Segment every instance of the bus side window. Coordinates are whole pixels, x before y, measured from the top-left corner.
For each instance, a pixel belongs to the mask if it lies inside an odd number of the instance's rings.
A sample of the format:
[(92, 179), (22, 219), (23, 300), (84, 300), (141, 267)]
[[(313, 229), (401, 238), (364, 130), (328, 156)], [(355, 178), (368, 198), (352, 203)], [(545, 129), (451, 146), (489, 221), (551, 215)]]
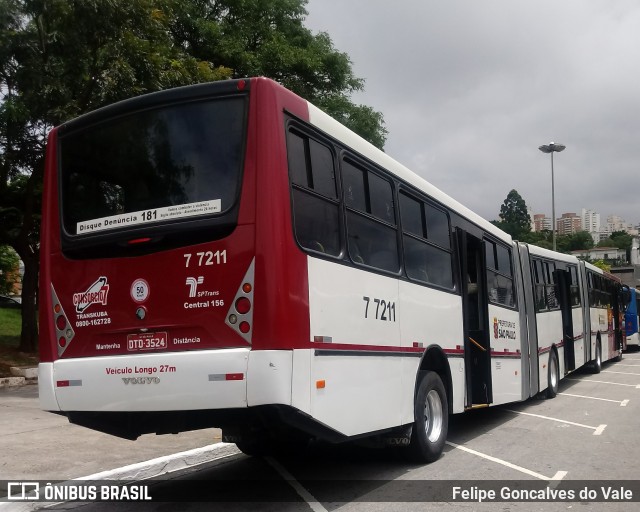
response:
[(292, 183), (292, 193), (294, 228), (299, 245), (309, 250), (338, 257), (341, 251), (340, 236), (340, 222), (333, 154), (328, 147), (307, 136), (294, 131), (289, 131), (287, 141), (290, 179)]
[(581, 302), (579, 286), (578, 284), (577, 267), (573, 266), (569, 267), (571, 279), (570, 288), (571, 306), (580, 306)]
[(399, 261), (396, 230), (395, 209), (393, 201), (393, 191), (391, 182), (361, 166), (343, 158), (341, 165), (343, 192), (346, 209), (347, 238), (349, 254), (353, 262), (396, 273), (399, 268)]
[(453, 288), (452, 265), (452, 257), (450, 249), (450, 229), (447, 215), (443, 212), (432, 207), (429, 204), (400, 192), (400, 210), (402, 225), (405, 270), (410, 279), (432, 284), (450, 289)]
[(485, 239), (485, 247), (487, 271), (488, 293), (491, 302), (509, 307), (514, 307), (515, 303), (514, 286), (512, 274), (511, 259), (511, 252), (508, 248)]
[(534, 277), (534, 289), (536, 312), (545, 311), (547, 308), (544, 279), (543, 270), (543, 264), (541, 260), (533, 259), (532, 262)]
[(555, 263), (549, 262), (544, 262), (545, 271), (546, 287), (547, 302), (549, 309), (554, 310), (559, 309), (558, 292), (558, 283), (556, 282)]

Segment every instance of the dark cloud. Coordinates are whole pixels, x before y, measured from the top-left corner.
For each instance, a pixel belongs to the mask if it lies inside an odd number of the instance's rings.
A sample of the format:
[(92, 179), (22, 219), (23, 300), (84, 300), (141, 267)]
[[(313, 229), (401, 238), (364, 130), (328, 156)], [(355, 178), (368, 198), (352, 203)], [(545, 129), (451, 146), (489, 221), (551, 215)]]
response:
[(640, 103), (638, 99), (640, 79), (640, 5), (634, 0), (537, 0), (333, 0), (309, 0), (307, 26), (314, 31), (327, 31), (338, 49), (350, 55), (355, 73), (366, 80), (366, 90), (354, 99), (383, 112), (389, 133), (386, 152), (455, 198), (488, 219), (495, 219), (509, 190), (516, 188), (535, 212), (551, 214), (551, 176), (549, 156), (538, 151), (538, 146), (553, 141), (564, 143), (568, 149), (555, 157), (556, 213), (579, 212), (583, 208), (597, 210), (605, 223), (607, 215), (618, 214), (634, 225), (640, 222), (635, 190), (640, 179)]

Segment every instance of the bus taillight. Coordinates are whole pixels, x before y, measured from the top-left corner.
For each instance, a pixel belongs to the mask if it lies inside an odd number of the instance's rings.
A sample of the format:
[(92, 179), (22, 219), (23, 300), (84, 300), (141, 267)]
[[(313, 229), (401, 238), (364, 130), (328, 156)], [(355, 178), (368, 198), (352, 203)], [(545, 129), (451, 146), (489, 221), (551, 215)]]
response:
[(54, 314), (53, 319), (56, 332), (57, 348), (58, 356), (62, 355), (64, 351), (75, 335), (75, 333), (69, 321), (52, 285), (51, 288), (51, 294), (53, 306), (53, 312)]
[(253, 260), (250, 265), (238, 289), (231, 306), (228, 311), (225, 323), (229, 326), (248, 342), (251, 343), (251, 335), (253, 319), (253, 289), (255, 260)]
[(236, 310), (237, 312), (243, 315), (249, 312), (251, 308), (251, 303), (248, 298), (244, 297), (240, 297), (236, 302), (235, 304)]
[(57, 328), (61, 331), (64, 330), (67, 325), (67, 321), (64, 315), (59, 315), (56, 319), (56, 324)]

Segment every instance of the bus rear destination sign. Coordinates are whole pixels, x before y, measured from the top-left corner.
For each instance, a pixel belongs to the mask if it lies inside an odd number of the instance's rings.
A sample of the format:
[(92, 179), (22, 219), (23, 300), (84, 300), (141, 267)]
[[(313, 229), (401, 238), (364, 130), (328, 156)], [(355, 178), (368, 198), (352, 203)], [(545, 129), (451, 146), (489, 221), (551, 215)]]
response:
[(221, 212), (221, 199), (211, 200), (139, 211), (93, 219), (76, 223), (76, 234), (83, 234), (142, 224), (149, 222), (167, 221), (175, 219), (203, 215), (207, 215)]

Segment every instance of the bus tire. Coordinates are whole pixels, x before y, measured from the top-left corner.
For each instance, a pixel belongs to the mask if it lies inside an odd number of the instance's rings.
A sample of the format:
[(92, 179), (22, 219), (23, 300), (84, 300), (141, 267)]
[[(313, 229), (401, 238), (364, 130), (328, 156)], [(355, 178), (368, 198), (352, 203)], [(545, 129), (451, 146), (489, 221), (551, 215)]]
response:
[(555, 397), (557, 395), (560, 377), (559, 370), (558, 358), (556, 352), (552, 349), (549, 354), (548, 371), (548, 384), (546, 392), (546, 397), (550, 399)]
[(592, 372), (595, 374), (600, 374), (602, 367), (602, 353), (601, 344), (600, 340), (597, 340), (596, 345), (596, 352), (595, 357), (592, 363)]
[(407, 449), (409, 458), (414, 462), (429, 463), (439, 459), (443, 451), (448, 431), (448, 402), (445, 387), (439, 375), (432, 371), (422, 372), (414, 403), (414, 423), (410, 443)]

